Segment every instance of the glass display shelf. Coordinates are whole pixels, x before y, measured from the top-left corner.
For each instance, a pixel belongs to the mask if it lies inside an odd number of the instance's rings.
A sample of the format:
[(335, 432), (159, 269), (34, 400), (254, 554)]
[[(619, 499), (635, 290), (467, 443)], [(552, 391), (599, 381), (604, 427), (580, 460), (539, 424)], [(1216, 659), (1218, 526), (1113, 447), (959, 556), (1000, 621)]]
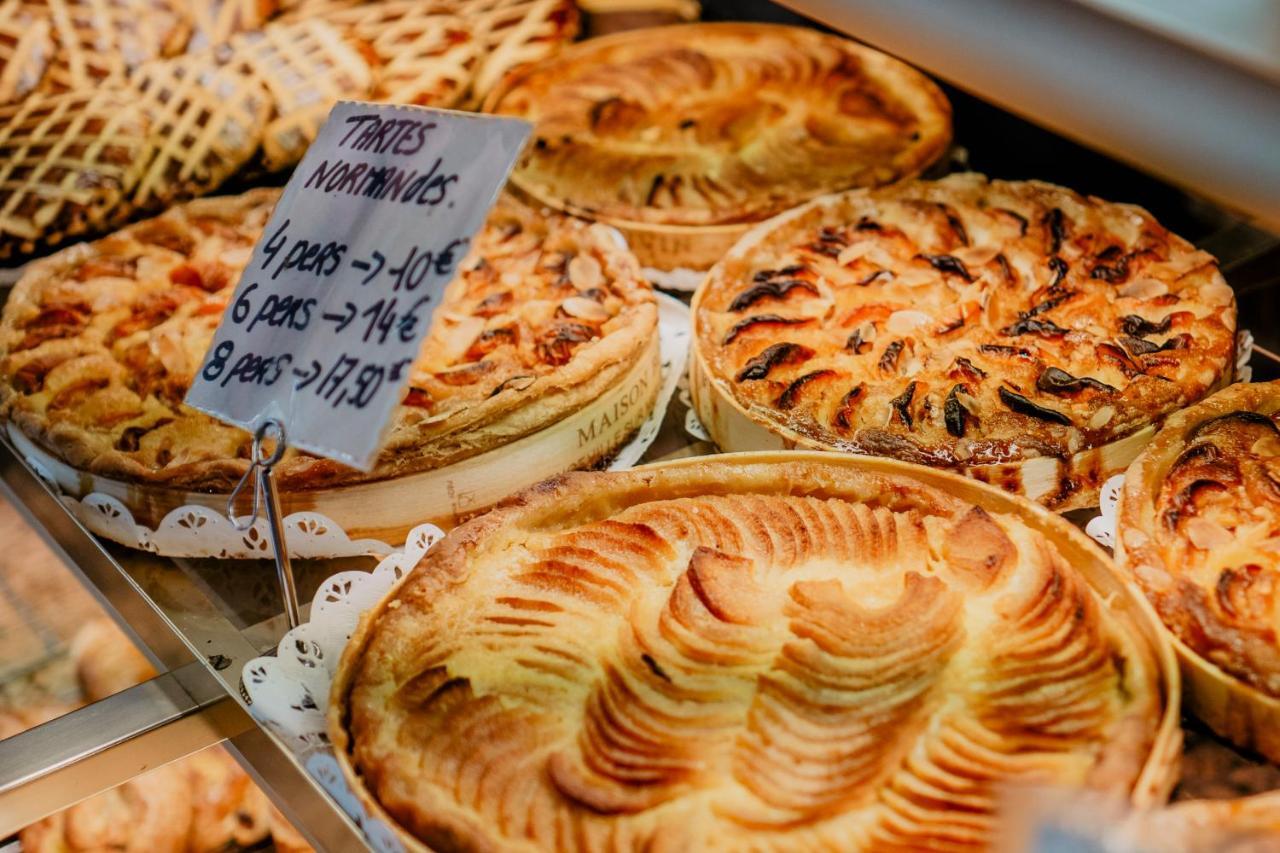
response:
[[(1256, 165), (1263, 146), (1280, 137), (1280, 88), (1274, 79), (1094, 6), (1102, 4), (1044, 2), (868, 3), (857, 0), (789, 0), (787, 5), (891, 51), (1058, 132), (1049, 132), (965, 92), (949, 89), (956, 111), (956, 163), (999, 177), (1045, 179), (1151, 209), (1163, 223), (1217, 256), (1239, 299), (1243, 326), (1251, 328), (1259, 344), (1253, 363), (1257, 380), (1280, 377), (1280, 285), (1280, 240), (1264, 227), (1280, 228), (1280, 159), (1273, 156), (1243, 184), (1234, 171)], [(81, 526), (6, 440), (0, 439), (0, 488), (131, 634), (161, 672), (161, 676), (0, 743), (0, 840), (28, 822), (157, 765), (217, 742), (225, 743), (291, 822), (320, 850), (362, 850), (361, 832), (302, 768), (292, 752), (251, 718), (239, 683), (244, 663), (274, 648), (287, 628), (272, 562), (170, 559), (100, 540)], [(1156, 86), (1148, 53), (1136, 48), (1084, 68), (1122, 44), (1115, 28), (1127, 28), (1125, 38), (1158, 39), (1169, 59), (1195, 52), (1193, 77), (1207, 62), (1214, 70), (1192, 89), (1118, 115), (1113, 101), (1140, 81), (1157, 94), (1180, 84), (1181, 76)], [(1279, 771), (1235, 753), (1194, 729), (1191, 741), (1200, 763), (1191, 762), (1183, 789), (1193, 793), (1198, 766), (1242, 768), (1258, 778), (1236, 793), (1280, 786)], [(645, 463), (715, 452), (685, 430), (686, 405), (678, 393)], [(376, 559), (293, 560), (301, 602), (308, 603), (322, 581), (340, 570), (373, 568)], [(1249, 101), (1234, 97), (1204, 114), (1186, 114), (1173, 125), (1165, 110), (1186, 108), (1186, 97), (1209, 97), (1221, 75), (1230, 74), (1236, 95), (1252, 90), (1269, 115), (1249, 114)], [(1066, 66), (1048, 52), (1040, 62), (1036, 45), (1057, 39), (1089, 49)], [(782, 17), (776, 6), (756, 16), (743, 4), (706, 2), (707, 17)], [(1270, 135), (1239, 140), (1236, 133), (1269, 130)], [(1189, 136), (1165, 139), (1185, 125), (1192, 125)], [(1100, 154), (1063, 137), (1075, 138), (1112, 155)], [(1157, 179), (1111, 158), (1135, 162)], [(1210, 203), (1185, 191), (1188, 187), (1216, 200)], [(1201, 145), (1199, 161), (1188, 160), (1193, 146)], [(1149, 141), (1135, 139), (1144, 121)], [(1245, 210), (1252, 223), (1225, 209)], [(1087, 116), (1089, 102), (1103, 106)]]

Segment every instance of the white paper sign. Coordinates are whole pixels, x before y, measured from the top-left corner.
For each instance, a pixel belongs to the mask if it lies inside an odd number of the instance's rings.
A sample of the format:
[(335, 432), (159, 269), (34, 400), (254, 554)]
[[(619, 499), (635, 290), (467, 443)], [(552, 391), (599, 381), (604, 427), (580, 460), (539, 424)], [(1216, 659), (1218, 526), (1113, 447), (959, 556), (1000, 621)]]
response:
[(267, 417), (284, 422), (289, 444), (368, 471), (445, 286), (451, 280), (493, 203), (530, 131), (530, 124), (514, 119), (413, 107), (344, 102), (337, 104), (289, 182), (245, 270), (186, 401), (191, 406), (251, 431)]

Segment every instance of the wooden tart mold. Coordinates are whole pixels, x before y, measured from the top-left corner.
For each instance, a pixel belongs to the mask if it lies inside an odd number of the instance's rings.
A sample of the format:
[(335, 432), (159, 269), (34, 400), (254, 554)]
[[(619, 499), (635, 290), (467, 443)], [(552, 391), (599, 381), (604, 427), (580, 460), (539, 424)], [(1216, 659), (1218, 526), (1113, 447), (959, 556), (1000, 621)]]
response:
[(708, 268), (753, 224), (818, 195), (851, 187), (883, 184), (918, 174), (945, 151), (950, 138), (950, 105), (930, 79), (897, 60), (849, 40), (802, 28), (756, 24), (689, 24), (623, 32), (574, 45), (553, 58), (508, 76), (485, 100), (486, 111), (525, 117), (535, 123), (534, 136), (510, 180), (517, 190), (554, 209), (613, 225), (623, 232), (644, 266), (662, 271)]
[[(373, 471), (365, 473), (290, 449), (275, 469), (285, 512), (319, 512), (355, 538), (380, 538), (398, 544), (411, 526), (428, 520), (451, 524), (521, 487), (577, 466), (592, 466), (611, 456), (646, 419), (662, 385), (656, 299), (620, 237), (606, 227), (536, 211), (507, 198), (496, 207), (438, 307)], [(56, 479), (75, 498), (97, 493), (122, 502), (138, 524), (153, 528), (177, 508), (194, 506), (219, 510), (247, 467), (248, 434), (187, 407), (183, 400), (278, 194), (270, 190), (194, 202), (95, 242), (77, 246), (30, 265), (10, 296), (0, 320), (0, 411), (43, 469), (67, 468)]]
[(339, 761), (368, 813), (390, 824), (409, 850), (542, 850), (666, 844), (678, 849), (810, 849), (826, 842), (845, 850), (980, 845), (990, 842), (995, 778), (1049, 778), (1119, 794), (1141, 808), (1163, 803), (1174, 783), (1181, 740), (1178, 665), (1149, 604), (1076, 527), (1031, 502), (954, 474), (886, 459), (791, 451), (688, 459), (609, 474), (569, 474), (535, 487), (450, 533), (358, 624), (329, 690), (329, 732)]
[(709, 273), (693, 299), (694, 344), (690, 386), (696, 412), (717, 444), (725, 450), (807, 448), (889, 456), (957, 471), (1016, 492), (1060, 511), (1096, 505), (1101, 483), (1127, 466), (1169, 414), (1201, 399), (1231, 380), (1235, 361), (1236, 302), (1212, 258), (1164, 229), (1141, 208), (1102, 201), (1044, 183), (991, 181), (975, 174), (827, 196), (781, 215), (749, 232)]
[(1117, 562), (1147, 594), (1161, 617), (1182, 665), (1188, 710), (1226, 739), (1280, 762), (1280, 643), (1276, 642), (1278, 579), (1280, 571), (1280, 383), (1236, 384), (1173, 416), (1127, 471), (1118, 509), (1115, 552)]

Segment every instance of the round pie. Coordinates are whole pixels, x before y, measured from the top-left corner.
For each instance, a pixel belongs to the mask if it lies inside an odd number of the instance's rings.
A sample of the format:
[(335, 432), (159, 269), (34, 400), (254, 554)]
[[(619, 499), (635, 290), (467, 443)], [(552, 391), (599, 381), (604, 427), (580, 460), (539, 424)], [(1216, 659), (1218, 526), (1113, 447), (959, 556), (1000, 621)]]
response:
[[(257, 190), (238, 196), (198, 201), (33, 264), (15, 288), (0, 320), (0, 410), (27, 440), (76, 470), (124, 482), (199, 492), (228, 492), (247, 470), (251, 436), (184, 405), (183, 400), (279, 193)], [(290, 449), (275, 469), (277, 482), (286, 493), (375, 481), (443, 468), (520, 440), (622, 395), (627, 418), (614, 417), (585, 441), (567, 439), (577, 463), (591, 464), (615, 450), (654, 404), (658, 366), (655, 297), (615, 233), (606, 228), (532, 210), (508, 199), (496, 207), (438, 308), (375, 468), (368, 474)], [(565, 469), (505, 472), (506, 491)], [(564, 464), (563, 452), (542, 455), (543, 466)]]
[(1141, 208), (1102, 201), (1044, 183), (991, 181), (977, 174), (824, 197), (762, 225), (746, 237), (709, 273), (694, 300), (693, 394), (698, 413), (720, 447), (733, 450), (799, 446), (887, 456), (965, 472), (1062, 510), (1095, 504), (1100, 483), (1129, 463), (1163, 417), (1200, 399), (1232, 379), (1235, 357), (1235, 302), (1212, 257), (1170, 233)]
[(891, 182), (920, 172), (946, 150), (950, 136), (950, 106), (941, 91), (926, 77), (897, 60), (848, 40), (800, 28), (753, 24), (698, 24), (633, 31), (580, 43), (549, 60), (510, 76), (485, 102), (488, 111), (522, 116), (536, 123), (533, 139), (513, 174), (512, 184), (543, 204), (621, 227), (642, 261), (649, 267), (706, 269), (751, 225), (825, 192)]
[(694, 459), (611, 474), (570, 474), (541, 485), (449, 534), (362, 623), (344, 653), (330, 695), (330, 736), (356, 790), (418, 850), (798, 850), (965, 849), (990, 843), (996, 787), (1011, 780), (1083, 785), (1151, 804), (1169, 793), (1178, 744), (1176, 666), (1144, 603), (1115, 578), (1102, 555), (1065, 521), (985, 485), (891, 460), (788, 453)]
[(1280, 586), (1280, 383), (1237, 384), (1174, 416), (1127, 472), (1118, 514), (1116, 558), (1142, 588), (1179, 644), (1190, 689), (1189, 706), (1225, 736), (1280, 761)]

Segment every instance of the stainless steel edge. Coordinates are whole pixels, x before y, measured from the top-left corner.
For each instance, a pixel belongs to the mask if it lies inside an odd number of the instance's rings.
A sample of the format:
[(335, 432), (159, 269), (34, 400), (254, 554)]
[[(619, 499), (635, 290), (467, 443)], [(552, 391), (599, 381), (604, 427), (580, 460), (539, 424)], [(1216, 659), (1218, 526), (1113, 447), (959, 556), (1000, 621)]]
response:
[(156, 679), (0, 743), (0, 837), (36, 819), (198, 749), (224, 740), (237, 759), (316, 850), (349, 851), (368, 849), (359, 828), (335, 804), (280, 741), (260, 728), (246, 711), (239, 690), (239, 674), (246, 662), (277, 641), (287, 628), (283, 615), (241, 628), (231, 622), (188, 575), (163, 558), (106, 545), (82, 526), (7, 442), (0, 440), (0, 488), (54, 549), (158, 667), (172, 670)]
[(52, 813), (134, 778), (139, 774), (194, 753), (254, 726), (248, 716), (218, 688), (215, 682), (200, 665), (192, 663), (179, 672), (167, 673), (0, 742), (0, 838)]
[(780, 0), (784, 5), (903, 58), (971, 92), (1053, 130), (1233, 209), (1274, 230), (1280, 228), (1280, 84), (1155, 30), (1080, 3), (1049, 0), (897, 0)]
[(0, 490), (27, 519), (48, 545), (79, 578), (86, 590), (91, 592), (158, 669), (176, 669), (190, 662), (193, 656), (172, 626), (128, 575), (123, 573), (101, 542), (84, 528), (67, 510), (45, 484), (36, 476), (7, 442), (0, 440)]

